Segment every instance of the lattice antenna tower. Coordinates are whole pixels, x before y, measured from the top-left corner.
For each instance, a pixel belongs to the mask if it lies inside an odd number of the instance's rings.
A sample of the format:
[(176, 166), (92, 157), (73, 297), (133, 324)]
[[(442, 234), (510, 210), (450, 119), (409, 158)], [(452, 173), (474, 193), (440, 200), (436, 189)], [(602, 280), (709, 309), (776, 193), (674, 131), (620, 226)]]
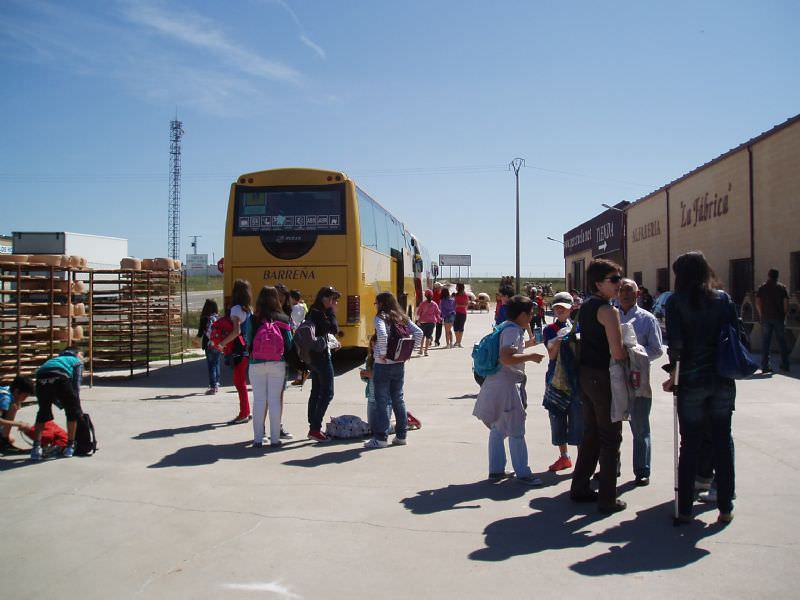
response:
[(177, 112), (176, 118), (170, 122), (170, 171), (168, 217), (168, 256), (173, 259), (180, 259), (180, 197), (181, 175), (181, 139), (184, 132), (181, 121), (177, 120)]

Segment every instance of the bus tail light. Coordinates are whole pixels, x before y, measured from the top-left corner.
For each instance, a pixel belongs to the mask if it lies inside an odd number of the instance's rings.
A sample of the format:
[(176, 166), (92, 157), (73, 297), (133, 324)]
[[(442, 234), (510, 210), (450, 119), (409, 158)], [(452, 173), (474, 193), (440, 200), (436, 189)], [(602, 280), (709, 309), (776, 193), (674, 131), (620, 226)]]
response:
[(356, 295), (347, 295), (347, 323), (356, 323), (360, 321), (360, 296)]

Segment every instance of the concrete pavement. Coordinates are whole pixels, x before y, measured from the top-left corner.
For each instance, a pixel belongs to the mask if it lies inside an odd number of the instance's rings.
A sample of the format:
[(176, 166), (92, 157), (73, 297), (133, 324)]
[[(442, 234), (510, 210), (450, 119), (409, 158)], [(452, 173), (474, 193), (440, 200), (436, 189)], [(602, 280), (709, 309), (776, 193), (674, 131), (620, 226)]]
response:
[[(366, 451), (358, 441), (316, 445), (304, 439), (307, 388), (287, 390), (284, 423), (298, 437), (278, 451), (252, 449), (251, 425), (226, 426), (237, 410), (236, 394), (230, 386), (217, 396), (205, 396), (205, 364), (202, 360), (83, 390), (83, 404), (98, 428), (100, 451), (91, 458), (55, 459), (32, 465), (22, 457), (2, 457), (0, 583), (5, 598), (81, 597), (86, 598), (385, 598), (565, 598), (600, 594), (617, 598), (745, 598), (794, 597), (794, 572), (799, 559), (797, 525), (800, 520), (800, 436), (800, 382), (793, 376), (758, 377), (739, 383), (734, 427), (737, 467), (736, 519), (726, 529), (715, 524), (716, 510), (699, 504), (695, 523), (676, 529), (671, 525), (672, 477), (672, 400), (659, 389), (653, 404), (653, 475), (650, 487), (632, 486), (630, 433), (624, 426), (622, 493), (629, 509), (607, 518), (568, 499), (569, 473), (543, 474), (544, 488), (528, 488), (510, 480), (487, 483), (486, 428), (470, 415), (477, 390), (470, 373), (469, 346), (488, 330), (488, 313), (469, 316), (464, 349), (435, 350), (408, 363), (405, 388), (408, 407), (423, 423), (423, 429), (409, 433), (409, 446)], [(539, 405), (546, 363), (528, 366), (530, 400), (527, 438), (532, 469), (541, 474), (555, 458), (546, 413)], [(328, 415), (365, 414), (364, 388), (354, 369), (336, 378), (336, 395)], [(27, 406), (20, 417), (33, 421), (35, 409)]]

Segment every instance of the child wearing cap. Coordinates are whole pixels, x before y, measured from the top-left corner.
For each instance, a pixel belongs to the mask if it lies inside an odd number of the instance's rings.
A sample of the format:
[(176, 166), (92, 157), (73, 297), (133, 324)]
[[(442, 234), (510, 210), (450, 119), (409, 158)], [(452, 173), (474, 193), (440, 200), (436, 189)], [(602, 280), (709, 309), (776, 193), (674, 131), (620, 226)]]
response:
[(433, 333), (437, 323), (441, 321), (441, 311), (438, 304), (433, 301), (433, 291), (427, 288), (424, 293), (425, 299), (417, 309), (417, 314), (419, 325), (423, 332), (423, 338), (419, 352), (420, 355), (428, 356), (428, 350), (432, 344)]
[[(554, 472), (572, 468), (572, 462), (568, 452), (568, 445), (578, 446), (582, 440), (583, 423), (581, 398), (575, 394), (571, 400), (568, 410), (564, 413), (549, 412), (552, 445), (558, 446), (560, 453), (559, 458), (549, 467), (549, 471)], [(548, 351), (549, 361), (545, 379), (545, 384), (549, 385), (553, 377), (562, 339), (571, 328), (570, 313), (573, 303), (573, 296), (567, 292), (560, 292), (555, 295), (551, 304), (555, 318), (554, 322), (546, 326), (543, 331), (543, 339)]]

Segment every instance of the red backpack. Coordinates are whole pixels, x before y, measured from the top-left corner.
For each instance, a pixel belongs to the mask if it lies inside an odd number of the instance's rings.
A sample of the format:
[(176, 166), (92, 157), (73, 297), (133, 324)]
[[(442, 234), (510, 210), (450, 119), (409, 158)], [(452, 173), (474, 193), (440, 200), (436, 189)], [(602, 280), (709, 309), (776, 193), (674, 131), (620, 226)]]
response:
[[(225, 316), (217, 319), (212, 325), (210, 331), (209, 340), (216, 348), (220, 348), (219, 344), (234, 331), (234, 323), (229, 316)], [(234, 344), (230, 342), (223, 348), (221, 350), (224, 355), (229, 355), (232, 353)], [(239, 340), (242, 345), (245, 345), (240, 334)]]
[(404, 362), (410, 359), (413, 353), (415, 341), (410, 329), (405, 322), (398, 323), (384, 316), (387, 328), (388, 334), (386, 358), (395, 362)]

